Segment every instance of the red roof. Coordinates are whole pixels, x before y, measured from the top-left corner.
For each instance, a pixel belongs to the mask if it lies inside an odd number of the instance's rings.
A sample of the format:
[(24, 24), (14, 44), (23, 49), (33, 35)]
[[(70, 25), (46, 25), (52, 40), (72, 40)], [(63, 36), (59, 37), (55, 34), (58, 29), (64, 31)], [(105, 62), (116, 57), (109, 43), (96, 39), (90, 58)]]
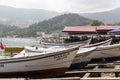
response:
[(80, 27), (76, 26), (78, 27), (66, 27), (61, 31), (66, 32), (96, 32), (96, 27), (91, 26), (93, 27), (84, 27), (78, 26)]
[(111, 30), (115, 29), (120, 28), (120, 26), (99, 26), (98, 25), (97, 30)]
[(66, 32), (96, 32), (96, 28), (98, 31), (104, 31), (102, 30), (107, 31), (115, 29), (120, 28), (120, 26), (77, 26), (73, 27), (69, 26), (70, 27), (66, 27), (61, 31)]

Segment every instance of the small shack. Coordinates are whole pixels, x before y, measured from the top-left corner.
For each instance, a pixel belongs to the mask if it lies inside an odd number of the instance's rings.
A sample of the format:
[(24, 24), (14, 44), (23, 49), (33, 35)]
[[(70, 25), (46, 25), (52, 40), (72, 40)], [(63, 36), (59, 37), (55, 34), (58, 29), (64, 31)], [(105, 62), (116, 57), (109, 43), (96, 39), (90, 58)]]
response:
[[(103, 41), (108, 39), (109, 38), (113, 38), (112, 43), (119, 42), (120, 38), (118, 37), (113, 36), (115, 35), (107, 35), (107, 32), (112, 30), (120, 28), (120, 26), (65, 26), (65, 27), (62, 31), (63, 33), (67, 33), (69, 37), (70, 35), (70, 38), (66, 39), (69, 40), (70, 39), (71, 41), (71, 36), (73, 36), (72, 39), (73, 39), (75, 35), (75, 39), (78, 40), (81, 39), (79, 40), (84, 40), (90, 38), (88, 37), (92, 37), (92, 39), (91, 43), (94, 43)], [(78, 38), (76, 39), (76, 35)]]

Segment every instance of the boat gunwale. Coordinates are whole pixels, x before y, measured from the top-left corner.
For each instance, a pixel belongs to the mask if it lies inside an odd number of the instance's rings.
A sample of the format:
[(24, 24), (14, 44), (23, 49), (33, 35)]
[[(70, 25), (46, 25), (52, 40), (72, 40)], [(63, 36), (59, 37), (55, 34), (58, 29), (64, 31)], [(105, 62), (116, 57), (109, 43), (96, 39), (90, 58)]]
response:
[(120, 48), (120, 44), (115, 44), (113, 45), (101, 46), (97, 46), (97, 47), (96, 51), (107, 50), (111, 49)]
[(67, 53), (71, 52), (69, 51), (78, 50), (79, 49), (78, 45), (77, 47), (69, 48), (69, 49), (56, 52), (53, 52), (49, 54), (38, 55), (32, 56), (28, 56), (26, 57), (27, 56), (23, 57), (14, 58), (13, 56), (13, 58), (5, 59), (0, 59), (0, 63), (7, 63), (20, 62), (27, 61), (40, 59), (53, 56), (62, 54)]
[(97, 47), (92, 47), (89, 51), (81, 53), (77, 53), (76, 56), (77, 57), (82, 56), (80, 55), (85, 54), (89, 53), (89, 54), (94, 51), (96, 51)]
[(112, 41), (112, 38), (109, 39), (98, 43), (97, 43), (84, 46), (82, 47), (84, 48), (97, 46), (103, 44), (107, 43), (108, 42)]
[(74, 45), (80, 43), (78, 44), (83, 43), (90, 41), (91, 41), (91, 38), (83, 41), (79, 41), (70, 43), (59, 43), (58, 45), (55, 43), (51, 44), (53, 43), (43, 43), (44, 45), (48, 45), (57, 46), (55, 45), (60, 46), (67, 46)]

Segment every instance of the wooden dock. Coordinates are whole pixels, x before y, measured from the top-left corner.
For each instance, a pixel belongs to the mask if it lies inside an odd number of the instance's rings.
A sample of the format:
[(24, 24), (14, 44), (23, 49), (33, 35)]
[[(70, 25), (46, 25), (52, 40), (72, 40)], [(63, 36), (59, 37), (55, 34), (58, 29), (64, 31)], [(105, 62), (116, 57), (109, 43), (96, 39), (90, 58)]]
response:
[(106, 62), (99, 62), (95, 63), (97, 62), (93, 63), (93, 62), (88, 64), (84, 69), (83, 69), (68, 71), (62, 76), (58, 77), (50, 78), (34, 79), (24, 78), (10, 78), (8, 79), (0, 78), (0, 80), (120, 80), (120, 60), (116, 61)]
[(78, 70), (68, 71), (62, 76), (57, 78), (58, 77), (54, 78), (40, 79), (29, 79), (32, 80), (120, 80), (120, 61), (113, 61), (111, 62), (105, 62), (101, 63), (103, 62), (95, 63), (89, 63), (86, 67), (86, 68)]

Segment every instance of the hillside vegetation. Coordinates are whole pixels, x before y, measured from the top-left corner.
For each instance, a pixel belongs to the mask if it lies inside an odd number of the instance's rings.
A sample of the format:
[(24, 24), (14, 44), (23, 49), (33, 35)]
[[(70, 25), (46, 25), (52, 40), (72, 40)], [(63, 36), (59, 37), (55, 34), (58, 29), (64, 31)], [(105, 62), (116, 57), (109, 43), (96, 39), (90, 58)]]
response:
[(25, 29), (30, 30), (29, 32), (33, 31), (32, 32), (31, 36), (32, 35), (33, 35), (37, 34), (35, 33), (38, 32), (42, 31), (43, 33), (43, 31), (47, 33), (50, 33), (62, 31), (62, 29), (66, 26), (82, 26), (89, 25), (91, 20), (87, 18), (85, 18), (81, 16), (80, 16), (77, 14), (66, 14), (58, 16), (55, 17), (41, 22), (30, 25), (30, 27)]
[(89, 25), (91, 21), (91, 20), (88, 19), (78, 15), (79, 14), (65, 14), (63, 15), (57, 16), (53, 18), (37, 23), (31, 25), (27, 28), (20, 28), (13, 26), (15, 27), (11, 26), (7, 26), (3, 25), (5, 27), (0, 26), (1, 32), (2, 34), (0, 35), (4, 36), (8, 34), (8, 36), (11, 32), (11, 35), (16, 35), (22, 37), (34, 37), (36, 36), (36, 32), (41, 32), (52, 33), (57, 32), (57, 33), (62, 31), (62, 29), (66, 26), (82, 26)]
[(10, 35), (16, 35), (16, 32), (21, 29), (15, 26), (7, 25), (0, 24), (0, 37), (2, 37)]

